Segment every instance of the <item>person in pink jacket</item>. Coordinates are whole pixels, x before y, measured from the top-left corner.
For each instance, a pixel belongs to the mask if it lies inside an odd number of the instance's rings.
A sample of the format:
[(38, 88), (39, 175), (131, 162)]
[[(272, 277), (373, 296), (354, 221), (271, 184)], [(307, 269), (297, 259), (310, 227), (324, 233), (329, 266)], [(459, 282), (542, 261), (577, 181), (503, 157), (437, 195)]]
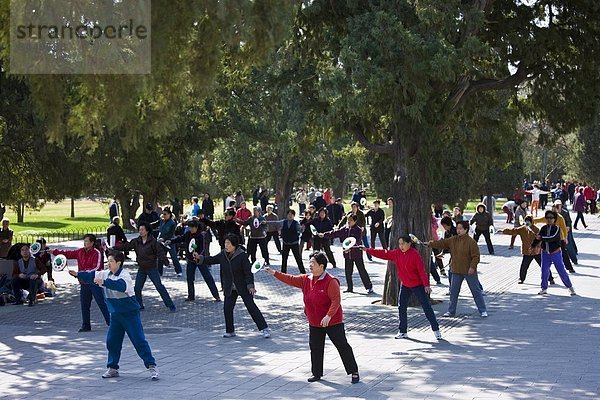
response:
[(393, 250), (360, 248), (376, 258), (393, 261), (396, 267), (398, 278), (401, 283), (398, 301), (399, 315), (399, 330), (396, 339), (403, 339), (408, 338), (407, 331), (407, 308), (409, 299), (411, 294), (415, 294), (421, 304), (426, 316), (430, 323), (435, 335), (436, 339), (441, 340), (442, 338), (437, 320), (428, 296), (431, 292), (428, 275), (420, 254), (412, 245), (411, 237), (405, 236), (400, 236), (398, 244), (398, 248)]

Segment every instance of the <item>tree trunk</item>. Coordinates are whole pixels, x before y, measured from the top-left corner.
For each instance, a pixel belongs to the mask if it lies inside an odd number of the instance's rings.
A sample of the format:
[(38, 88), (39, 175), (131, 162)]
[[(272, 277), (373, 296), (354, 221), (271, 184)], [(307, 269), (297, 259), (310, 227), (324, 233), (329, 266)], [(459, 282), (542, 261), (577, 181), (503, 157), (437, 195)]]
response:
[(333, 187), (334, 194), (336, 198), (338, 197), (343, 198), (345, 194), (346, 188), (346, 173), (345, 168), (338, 164), (334, 168), (333, 172), (336, 179), (336, 183)]
[(16, 209), (17, 217), (17, 223), (23, 223), (24, 221), (25, 202), (19, 202), (17, 205)]
[(121, 211), (122, 227), (129, 229), (133, 229), (129, 221), (131, 218), (136, 219), (136, 213), (140, 206), (140, 192), (136, 192), (132, 194), (130, 193), (118, 194), (117, 196), (119, 203), (121, 207)]
[(277, 194), (279, 202), (278, 205), (277, 214), (280, 219), (286, 219), (286, 212), (289, 207), (288, 204), (288, 200), (291, 196), (293, 188), (293, 183), (290, 178), (289, 168), (285, 168), (281, 173), (281, 175), (277, 178), (275, 184), (275, 190)]
[[(390, 238), (390, 249), (397, 248), (398, 238), (402, 235), (413, 234), (425, 242), (431, 237), (431, 198), (429, 188), (430, 177), (426, 166), (419, 163), (414, 154), (417, 154), (415, 147), (418, 143), (404, 144), (399, 140), (394, 150), (394, 181), (392, 187), (392, 197), (394, 198), (393, 223)], [(387, 271), (384, 286), (382, 304), (387, 305), (397, 305), (399, 286), (399, 282), (394, 264), (388, 261)], [(429, 273), (430, 259), (430, 251), (428, 247), (416, 245), (417, 250), (421, 253), (427, 274)], [(419, 133), (405, 133), (413, 142)], [(428, 151), (427, 147), (419, 149), (420, 155)]]
[(488, 191), (486, 195), (487, 197), (486, 206), (487, 210), (491, 215), (493, 218), (495, 211), (493, 199), (493, 194), (490, 192), (492, 191)]
[(75, 218), (75, 198), (73, 197), (71, 197), (71, 203), (70, 218)]

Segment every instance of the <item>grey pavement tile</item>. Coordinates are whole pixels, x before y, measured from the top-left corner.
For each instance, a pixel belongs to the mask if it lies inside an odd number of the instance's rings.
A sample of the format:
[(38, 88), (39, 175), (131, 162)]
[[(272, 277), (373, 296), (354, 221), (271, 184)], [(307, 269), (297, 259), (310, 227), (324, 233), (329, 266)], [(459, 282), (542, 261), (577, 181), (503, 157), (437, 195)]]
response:
[[(222, 306), (208, 301), (183, 303), (186, 292), (185, 280), (175, 279), (169, 269), (163, 280), (179, 308), (176, 314), (167, 313), (152, 285), (148, 283), (143, 291), (147, 309), (141, 315), (162, 374), (160, 382), (151, 382), (129, 341), (125, 339), (121, 365), (122, 377), (109, 383), (101, 379), (106, 361), (105, 330), (96, 307), (92, 306), (93, 331), (83, 335), (76, 332), (80, 322), (77, 286), (58, 275), (59, 295), (31, 309), (8, 306), (0, 309), (0, 398), (90, 398), (89, 391), (102, 391), (102, 398), (171, 398), (175, 392), (178, 399), (231, 398), (306, 398), (382, 398), (425, 399), (481, 398), (518, 399), (600, 399), (598, 382), (600, 349), (593, 344), (600, 327), (598, 280), (600, 276), (598, 251), (600, 240), (600, 220), (593, 219), (594, 230), (575, 232), (581, 260), (577, 275), (570, 275), (580, 296), (571, 299), (562, 287), (551, 287), (551, 296), (537, 296), (540, 269), (530, 268), (526, 285), (516, 285), (520, 260), (516, 253), (507, 249), (508, 237), (494, 236), (498, 255), (481, 257), (480, 278), (487, 292), (486, 300), (491, 316), (485, 320), (478, 317), (467, 287), (463, 287), (459, 304), (459, 319), (439, 319), (446, 342), (437, 343), (433, 340), (429, 326), (419, 307), (409, 310), (410, 341), (396, 341), (392, 337), (397, 327), (397, 310), (392, 307), (370, 305), (371, 298), (358, 294), (342, 296), (349, 343), (353, 346), (361, 374), (360, 385), (350, 385), (335, 348), (327, 341), (325, 357), (326, 382), (311, 385), (305, 382), (310, 373), (307, 324), (302, 312), (300, 291), (283, 285), (264, 274), (257, 274), (257, 303), (273, 330), (273, 340), (262, 340), (241, 301), (236, 307), (234, 315), (239, 336), (232, 341), (220, 338), (223, 328)], [(380, 293), (385, 271), (381, 264), (367, 263), (376, 291)], [(445, 301), (433, 307), (439, 315), (447, 309), (446, 287), (434, 287), (434, 297)], [(202, 298), (210, 295), (199, 277), (196, 288)], [(21, 385), (12, 384), (12, 375), (3, 374), (7, 369), (19, 377)], [(343, 270), (330, 270), (344, 282)], [(334, 246), (335, 257), (340, 257), (339, 246)], [(275, 254), (273, 264), (278, 266), (279, 256)], [(218, 270), (213, 267), (213, 274), (218, 281)]]

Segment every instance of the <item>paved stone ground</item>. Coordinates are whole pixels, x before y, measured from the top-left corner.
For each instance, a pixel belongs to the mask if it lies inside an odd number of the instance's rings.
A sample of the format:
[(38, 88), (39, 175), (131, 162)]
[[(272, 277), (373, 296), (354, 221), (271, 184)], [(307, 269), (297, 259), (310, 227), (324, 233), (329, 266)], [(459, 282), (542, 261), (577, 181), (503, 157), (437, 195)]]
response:
[[(215, 399), (292, 398), (518, 399), (527, 398), (576, 399), (600, 399), (599, 327), (600, 323), (598, 280), (600, 276), (600, 219), (588, 218), (590, 229), (574, 232), (580, 252), (576, 275), (570, 275), (579, 295), (571, 298), (561, 285), (550, 286), (550, 296), (537, 296), (540, 274), (534, 263), (524, 285), (516, 285), (520, 263), (519, 250), (508, 250), (509, 236), (495, 235), (496, 256), (488, 256), (481, 238), (482, 259), (479, 276), (486, 290), (489, 318), (481, 320), (465, 284), (461, 296), (457, 318), (440, 320), (444, 341), (436, 342), (420, 309), (409, 310), (410, 340), (393, 340), (397, 326), (396, 308), (370, 304), (381, 296), (363, 293), (343, 294), (343, 304), (349, 340), (355, 351), (361, 374), (361, 383), (351, 386), (335, 349), (329, 342), (326, 347), (325, 380), (310, 385), (305, 380), (310, 374), (307, 325), (302, 313), (302, 303), (300, 291), (284, 285), (263, 273), (257, 274), (257, 303), (273, 331), (273, 339), (262, 339), (240, 301), (235, 314), (237, 338), (223, 339), (222, 303), (214, 303), (206, 286), (198, 273), (196, 303), (184, 303), (187, 284), (168, 269), (163, 280), (179, 310), (169, 314), (149, 281), (144, 291), (146, 310), (142, 313), (145, 329), (162, 374), (160, 381), (152, 383), (128, 340), (124, 344), (120, 378), (108, 381), (100, 379), (106, 362), (105, 333), (97, 308), (92, 306), (93, 332), (78, 334), (80, 315), (77, 286), (66, 273), (57, 273), (58, 295), (32, 308), (9, 306), (0, 309), (0, 398), (34, 398), (174, 398)], [(366, 265), (377, 291), (381, 293), (385, 271), (384, 262), (375, 261)], [(434, 286), (434, 298), (444, 300), (434, 307), (438, 316), (447, 309), (447, 286)], [(329, 270), (339, 277), (344, 288), (343, 269)], [(355, 290), (363, 290), (356, 273)], [(336, 258), (341, 260), (340, 247), (335, 247)], [(279, 256), (274, 256), (272, 264), (279, 265)], [(214, 266), (213, 274), (218, 281), (218, 269)], [(499, 216), (497, 226), (506, 226)]]

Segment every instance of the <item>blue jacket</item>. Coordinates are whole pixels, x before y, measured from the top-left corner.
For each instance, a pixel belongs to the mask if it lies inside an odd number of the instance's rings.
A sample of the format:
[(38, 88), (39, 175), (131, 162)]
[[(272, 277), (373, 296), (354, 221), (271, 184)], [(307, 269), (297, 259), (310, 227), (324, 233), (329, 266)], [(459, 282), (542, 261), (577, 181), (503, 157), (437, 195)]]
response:
[(114, 274), (109, 270), (82, 272), (78, 272), (77, 277), (81, 282), (95, 285), (94, 278), (102, 278), (104, 281), (103, 286), (107, 307), (110, 313), (124, 313), (141, 309), (135, 297), (133, 281), (129, 273), (122, 267)]
[(176, 226), (175, 220), (171, 219), (166, 220), (162, 219), (160, 223), (159, 231), (160, 233), (160, 238), (166, 240), (173, 238)]

